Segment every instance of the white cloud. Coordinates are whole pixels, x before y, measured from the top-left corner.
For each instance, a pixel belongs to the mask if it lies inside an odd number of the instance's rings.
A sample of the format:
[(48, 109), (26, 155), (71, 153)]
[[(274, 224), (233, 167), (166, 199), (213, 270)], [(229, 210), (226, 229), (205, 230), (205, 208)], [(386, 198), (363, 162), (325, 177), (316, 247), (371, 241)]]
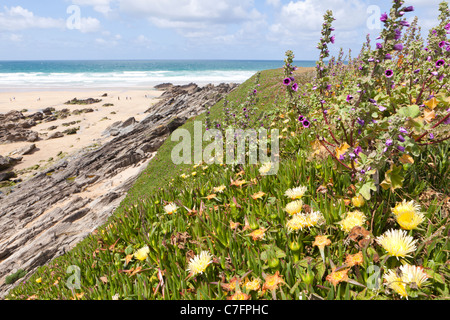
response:
[(303, 1), (291, 1), (287, 4), (283, 5), (275, 16), (275, 22), (270, 26), (269, 31), (268, 38), (273, 41), (278, 41), (285, 44), (292, 44), (300, 41), (319, 40), (323, 21), (323, 16), (327, 10), (332, 10), (335, 20), (333, 24), (337, 32), (341, 32), (341, 35), (349, 34), (355, 34), (352, 32), (358, 30), (359, 34), (365, 27), (367, 19), (367, 4), (358, 0), (325, 0), (321, 1), (305, 0)]
[(10, 8), (4, 7), (4, 12), (0, 12), (0, 31), (12, 31), (23, 30), (33, 28), (65, 28), (65, 21), (62, 19), (56, 19), (36, 16), (30, 11), (19, 6)]
[(97, 32), (100, 28), (100, 22), (98, 19), (90, 17), (84, 18), (85, 17), (81, 17), (80, 22), (80, 32), (84, 33), (88, 33)]
[(271, 6), (277, 7), (281, 4), (281, 0), (266, 0), (266, 3), (269, 5), (273, 5)]
[(112, 10), (110, 5), (112, 1), (110, 0), (72, 0), (72, 3), (76, 5), (85, 6), (92, 6), (94, 10), (101, 13), (105, 15), (108, 15)]

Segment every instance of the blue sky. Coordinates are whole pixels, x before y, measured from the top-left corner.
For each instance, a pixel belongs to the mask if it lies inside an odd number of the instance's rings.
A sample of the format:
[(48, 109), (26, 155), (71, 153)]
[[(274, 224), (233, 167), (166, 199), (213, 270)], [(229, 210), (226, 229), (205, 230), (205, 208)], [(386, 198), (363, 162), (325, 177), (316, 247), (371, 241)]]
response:
[[(375, 38), (380, 32), (377, 15), (389, 10), (391, 1), (361, 0), (297, 0), (128, 0), (1, 0), (0, 5), (0, 60), (60, 60), (83, 59), (226, 59), (283, 60), (285, 50), (293, 50), (297, 60), (317, 60), (316, 45), (320, 36), (322, 17), (327, 9), (334, 10), (336, 43), (331, 50), (336, 55), (340, 48), (350, 49), (357, 54), (368, 33)], [(416, 10), (408, 15), (409, 20), (417, 15), (426, 35), (437, 22), (439, 0), (410, 0), (405, 3), (414, 6)]]

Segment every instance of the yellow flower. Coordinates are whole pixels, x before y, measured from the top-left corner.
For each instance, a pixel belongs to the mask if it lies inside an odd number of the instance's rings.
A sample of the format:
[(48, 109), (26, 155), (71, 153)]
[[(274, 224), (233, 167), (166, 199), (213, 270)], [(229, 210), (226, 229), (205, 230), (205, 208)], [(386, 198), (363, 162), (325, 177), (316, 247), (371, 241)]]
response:
[(364, 197), (360, 194), (356, 196), (351, 199), (353, 205), (358, 208), (363, 206), (365, 204), (365, 200)]
[(265, 175), (270, 171), (272, 167), (272, 163), (271, 162), (267, 162), (261, 166), (259, 170), (259, 171), (261, 175)]
[(377, 243), (381, 245), (391, 256), (399, 257), (410, 257), (408, 254), (416, 250), (416, 246), (417, 240), (415, 240), (410, 236), (407, 235), (406, 231), (402, 230), (396, 230), (392, 229), (387, 231), (382, 235), (376, 238)]
[(145, 260), (148, 256), (149, 251), (150, 251), (148, 246), (144, 246), (144, 247), (135, 252), (134, 255), (135, 258), (141, 261)]
[(346, 264), (349, 268), (350, 267), (357, 265), (362, 265), (363, 261), (363, 255), (362, 251), (361, 251), (356, 254), (352, 255), (350, 255), (350, 254), (346, 256)]
[(223, 192), (226, 188), (226, 186), (222, 185), (218, 187), (215, 187), (213, 188), (213, 192), (218, 193), (223, 193)]
[(187, 178), (187, 175), (185, 174), (183, 174), (179, 176), (182, 178), (185, 179)]
[(388, 287), (396, 292), (402, 297), (403, 297), (407, 298), (406, 283), (403, 282), (402, 278), (397, 275), (395, 271), (391, 270), (389, 270), (383, 277)]
[(166, 213), (170, 215), (174, 213), (176, 213), (177, 209), (178, 209), (177, 205), (173, 203), (169, 203), (168, 205), (164, 206), (164, 209)]
[(188, 271), (194, 276), (198, 274), (202, 274), (206, 269), (208, 265), (212, 263), (212, 257), (208, 251), (202, 251), (201, 253), (190, 260), (187, 271)]
[(413, 200), (407, 203), (404, 199), (403, 202), (396, 205), (395, 208), (391, 209), (397, 221), (401, 227), (406, 230), (412, 230), (416, 228), (419, 224), (423, 222), (425, 218), (423, 213), (419, 211), (420, 209), (419, 205), (415, 204)]
[(300, 186), (295, 188), (289, 189), (285, 192), (285, 196), (286, 196), (293, 200), (297, 199), (301, 199), (306, 191), (307, 191), (307, 188), (303, 186)]
[(232, 291), (236, 290), (237, 287), (241, 284), (241, 280), (237, 277), (235, 276), (229, 280), (229, 283), (225, 283), (221, 284), (221, 285), (224, 290), (229, 292)]
[(277, 272), (273, 275), (269, 275), (265, 277), (265, 282), (262, 289), (263, 291), (268, 290), (275, 290), (277, 289), (279, 284), (284, 284), (284, 282), (282, 278), (283, 277), (279, 275), (279, 271), (275, 271)]
[(248, 182), (245, 180), (239, 180), (233, 181), (232, 179), (231, 185), (238, 186), (240, 187), (246, 183)]
[(194, 176), (198, 173), (196, 172), (192, 172), (192, 174), (190, 175)]
[(265, 232), (268, 230), (264, 228), (259, 228), (261, 229), (258, 229), (249, 234), (248, 236), (252, 236), (252, 238), (254, 241), (258, 240), (262, 240), (264, 238)]
[(363, 226), (366, 220), (365, 216), (362, 212), (358, 211), (353, 211), (355, 212), (349, 212), (346, 217), (346, 218), (339, 222), (339, 224), (344, 232), (348, 233), (356, 226)]
[(300, 200), (296, 200), (298, 201), (294, 201), (287, 204), (285, 210), (287, 212), (291, 215), (295, 215), (301, 212), (303, 204), (304, 203)]
[(307, 224), (307, 219), (305, 215), (303, 214), (295, 214), (292, 218), (292, 219), (287, 222), (286, 225), (287, 228), (289, 232), (300, 230), (304, 230), (302, 229), (305, 228)]
[(234, 230), (235, 229), (241, 224), (238, 222), (233, 222), (231, 219), (230, 222), (230, 228)]
[(244, 287), (249, 291), (258, 291), (260, 288), (261, 280), (257, 278), (250, 281), (247, 278), (244, 283)]
[(42, 278), (41, 277), (37, 279), (36, 278), (36, 283), (41, 283), (42, 282)]
[(348, 271), (350, 270), (349, 268), (341, 270), (336, 272), (336, 267), (334, 267), (331, 274), (327, 275), (326, 280), (332, 283), (336, 289), (337, 284), (341, 283), (339, 282), (347, 281), (348, 279)]
[(267, 194), (261, 191), (260, 191), (256, 193), (251, 196), (254, 200), (260, 199), (261, 198)]

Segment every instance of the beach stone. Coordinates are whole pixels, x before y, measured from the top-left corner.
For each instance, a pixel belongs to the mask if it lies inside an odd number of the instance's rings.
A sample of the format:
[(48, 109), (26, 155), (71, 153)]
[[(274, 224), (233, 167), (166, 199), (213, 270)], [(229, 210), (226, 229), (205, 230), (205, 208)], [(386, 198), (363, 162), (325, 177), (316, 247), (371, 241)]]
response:
[(22, 157), (14, 158), (6, 156), (8, 157), (6, 157), (0, 156), (0, 171), (8, 169), (11, 167), (13, 167), (16, 163), (21, 161), (22, 159)]
[(48, 137), (47, 140), (55, 139), (60, 138), (64, 136), (64, 134), (58, 131), (56, 132), (55, 132)]
[(36, 145), (34, 144), (30, 144), (14, 152), (15, 154), (22, 155), (27, 155), (29, 154), (36, 149)]
[(48, 115), (52, 115), (55, 110), (55, 108), (48, 107), (48, 108), (43, 109), (43, 111), (42, 111), (45, 115), (50, 116)]
[(0, 173), (0, 182), (7, 181), (11, 179), (16, 177), (16, 174), (13, 172), (8, 172), (4, 173)]

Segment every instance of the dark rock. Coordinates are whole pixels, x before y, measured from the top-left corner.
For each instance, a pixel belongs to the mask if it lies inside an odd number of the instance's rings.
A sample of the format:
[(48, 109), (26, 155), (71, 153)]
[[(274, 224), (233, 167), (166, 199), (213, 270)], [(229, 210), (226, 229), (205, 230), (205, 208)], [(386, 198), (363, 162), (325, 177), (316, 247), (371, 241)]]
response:
[(46, 130), (51, 131), (52, 131), (58, 128), (58, 126), (51, 126)]
[(0, 156), (0, 171), (2, 171), (12, 167), (18, 162), (22, 161), (22, 157), (17, 158), (7, 157)]
[(22, 155), (27, 155), (31, 153), (36, 149), (36, 145), (35, 144), (31, 144), (29, 145), (24, 147), (14, 152), (15, 154)]
[(50, 116), (48, 115), (52, 115), (55, 110), (55, 108), (49, 107), (42, 110), (44, 111), (42, 111), (45, 115)]
[(16, 174), (13, 172), (7, 172), (5, 173), (0, 173), (0, 182), (5, 181), (7, 181), (11, 179), (16, 177)]
[(64, 134), (58, 131), (56, 132), (55, 132), (48, 137), (47, 140), (55, 139), (60, 138), (64, 136)]

